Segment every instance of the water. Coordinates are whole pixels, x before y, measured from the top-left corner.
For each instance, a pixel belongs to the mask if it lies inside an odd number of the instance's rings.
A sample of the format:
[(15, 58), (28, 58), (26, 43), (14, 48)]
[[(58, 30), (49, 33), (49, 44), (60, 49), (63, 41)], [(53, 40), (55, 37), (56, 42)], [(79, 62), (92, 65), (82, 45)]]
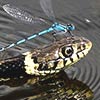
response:
[[(71, 0), (65, 0), (67, 1), (61, 0), (55, 0), (53, 4), (54, 9), (57, 20), (61, 22), (62, 23), (72, 23), (76, 26), (76, 30), (73, 33), (79, 36), (83, 36), (87, 38), (92, 41), (93, 45), (93, 47), (91, 51), (85, 58), (78, 63), (74, 65), (76, 67), (69, 72), (68, 70), (67, 72), (70, 78), (76, 78), (86, 84), (91, 88), (94, 93), (94, 99), (92, 100), (99, 100), (100, 98), (100, 67), (100, 63), (99, 58), (100, 60), (100, 44), (99, 46), (100, 40), (100, 26), (99, 1), (97, 0), (86, 0), (82, 1), (78, 0), (75, 1)], [(5, 46), (19, 39), (21, 39), (24, 37), (28, 36), (34, 32), (32, 31), (39, 31), (42, 29), (46, 28), (48, 26), (42, 26), (42, 27), (37, 25), (35, 26), (24, 24), (19, 21), (19, 22), (16, 20), (10, 17), (0, 8), (0, 46)], [(34, 95), (30, 93), (34, 92), (30, 85), (27, 85), (23, 83), (25, 80), (23, 82), (19, 81), (17, 83), (14, 81), (10, 83), (10, 81), (8, 85), (1, 83), (0, 90), (1, 96), (2, 94), (5, 98), (0, 100), (6, 100), (6, 98), (14, 97), (15, 100), (18, 96), (20, 98), (22, 97), (23, 98), (27, 96), (26, 94)], [(5, 52), (2, 52), (0, 56), (1, 56), (1, 59), (3, 59), (7, 57), (17, 55), (28, 50), (32, 50), (30, 49), (35, 48), (38, 46), (42, 47), (43, 46), (49, 44), (47, 43), (52, 43), (53, 39), (53, 38), (51, 34), (47, 34), (47, 35), (40, 37), (39, 37), (34, 40), (30, 41), (26, 43), (11, 49)], [(1, 4), (10, 3), (17, 5), (23, 6), (27, 11), (36, 15), (41, 16), (49, 21), (49, 20), (44, 14), (40, 8), (39, 3), (39, 1), (35, 2), (34, 3), (35, 0), (26, 1), (24, 0), (21, 1), (19, 0), (15, 3), (15, 2), (11, 0), (7, 0), (3, 1), (0, 0)], [(16, 93), (20, 93), (19, 92), (20, 90), (21, 96), (18, 94), (16, 97)], [(16, 84), (15, 85), (15, 86), (12, 85)], [(59, 5), (60, 3), (60, 7)]]

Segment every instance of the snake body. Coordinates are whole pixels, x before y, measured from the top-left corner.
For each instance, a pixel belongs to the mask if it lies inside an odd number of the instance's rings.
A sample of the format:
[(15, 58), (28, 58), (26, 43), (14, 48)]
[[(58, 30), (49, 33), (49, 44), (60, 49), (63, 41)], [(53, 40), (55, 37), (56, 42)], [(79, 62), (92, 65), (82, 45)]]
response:
[(49, 45), (42, 48), (39, 48), (29, 52), (23, 53), (22, 55), (15, 57), (3, 60), (4, 61), (0, 61), (0, 75), (1, 79), (2, 77), (6, 78), (13, 77), (22, 77), (28, 75), (34, 75), (38, 76), (43, 75), (41, 76), (45, 75), (59, 72), (62, 68), (67, 68), (73, 64), (78, 61), (86, 55), (91, 48), (92, 47), (92, 43), (87, 39), (83, 37), (73, 36), (75, 37), (66, 37)]

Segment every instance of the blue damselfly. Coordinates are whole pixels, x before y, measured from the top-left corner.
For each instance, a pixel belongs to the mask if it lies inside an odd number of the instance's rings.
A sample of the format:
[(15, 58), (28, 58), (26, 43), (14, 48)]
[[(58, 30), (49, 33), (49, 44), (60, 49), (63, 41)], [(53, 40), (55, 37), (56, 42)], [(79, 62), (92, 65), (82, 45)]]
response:
[[(72, 36), (71, 30), (72, 32), (75, 28), (76, 27), (72, 24), (69, 24), (65, 25), (58, 23), (55, 19), (55, 18), (52, 8), (51, 0), (40, 0), (40, 3), (41, 7), (45, 13), (53, 23), (54, 24), (50, 25), (52, 26), (38, 33), (34, 33), (33, 35), (29, 36), (26, 38), (20, 40), (14, 43), (12, 43), (9, 45), (0, 49), (0, 51), (3, 51), (7, 49), (11, 48), (15, 46), (23, 43), (36, 37), (42, 35), (46, 34), (50, 32), (54, 32), (53, 31), (56, 33), (61, 32), (65, 32), (63, 33), (69, 32)], [(28, 13), (20, 9), (15, 6), (9, 4), (5, 4), (4, 6), (3, 4), (3, 8), (8, 14), (17, 19), (25, 22), (34, 24), (37, 23), (47, 23), (47, 21), (41, 18), (35, 17), (34, 17)]]

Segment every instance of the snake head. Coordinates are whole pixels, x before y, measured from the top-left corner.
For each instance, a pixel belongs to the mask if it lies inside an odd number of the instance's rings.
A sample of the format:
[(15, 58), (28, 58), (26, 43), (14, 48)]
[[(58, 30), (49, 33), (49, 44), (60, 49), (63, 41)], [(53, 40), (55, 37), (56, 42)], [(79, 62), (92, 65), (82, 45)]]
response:
[(78, 37), (74, 36), (76, 37), (70, 37), (66, 38), (63, 42), (65, 43), (60, 47), (59, 52), (60, 59), (61, 58), (65, 59), (64, 60), (65, 67), (66, 66), (68, 66), (73, 64), (78, 61), (82, 58), (86, 56), (90, 50), (92, 46), (92, 42), (89, 40), (83, 37)]

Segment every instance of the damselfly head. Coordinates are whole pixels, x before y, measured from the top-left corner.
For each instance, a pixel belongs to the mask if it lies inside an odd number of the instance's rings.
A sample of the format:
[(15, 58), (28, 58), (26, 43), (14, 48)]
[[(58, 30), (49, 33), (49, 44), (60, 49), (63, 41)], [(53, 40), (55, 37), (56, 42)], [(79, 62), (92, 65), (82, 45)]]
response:
[(72, 24), (67, 24), (67, 28), (69, 29), (66, 30), (71, 31), (75, 30), (75, 26)]

